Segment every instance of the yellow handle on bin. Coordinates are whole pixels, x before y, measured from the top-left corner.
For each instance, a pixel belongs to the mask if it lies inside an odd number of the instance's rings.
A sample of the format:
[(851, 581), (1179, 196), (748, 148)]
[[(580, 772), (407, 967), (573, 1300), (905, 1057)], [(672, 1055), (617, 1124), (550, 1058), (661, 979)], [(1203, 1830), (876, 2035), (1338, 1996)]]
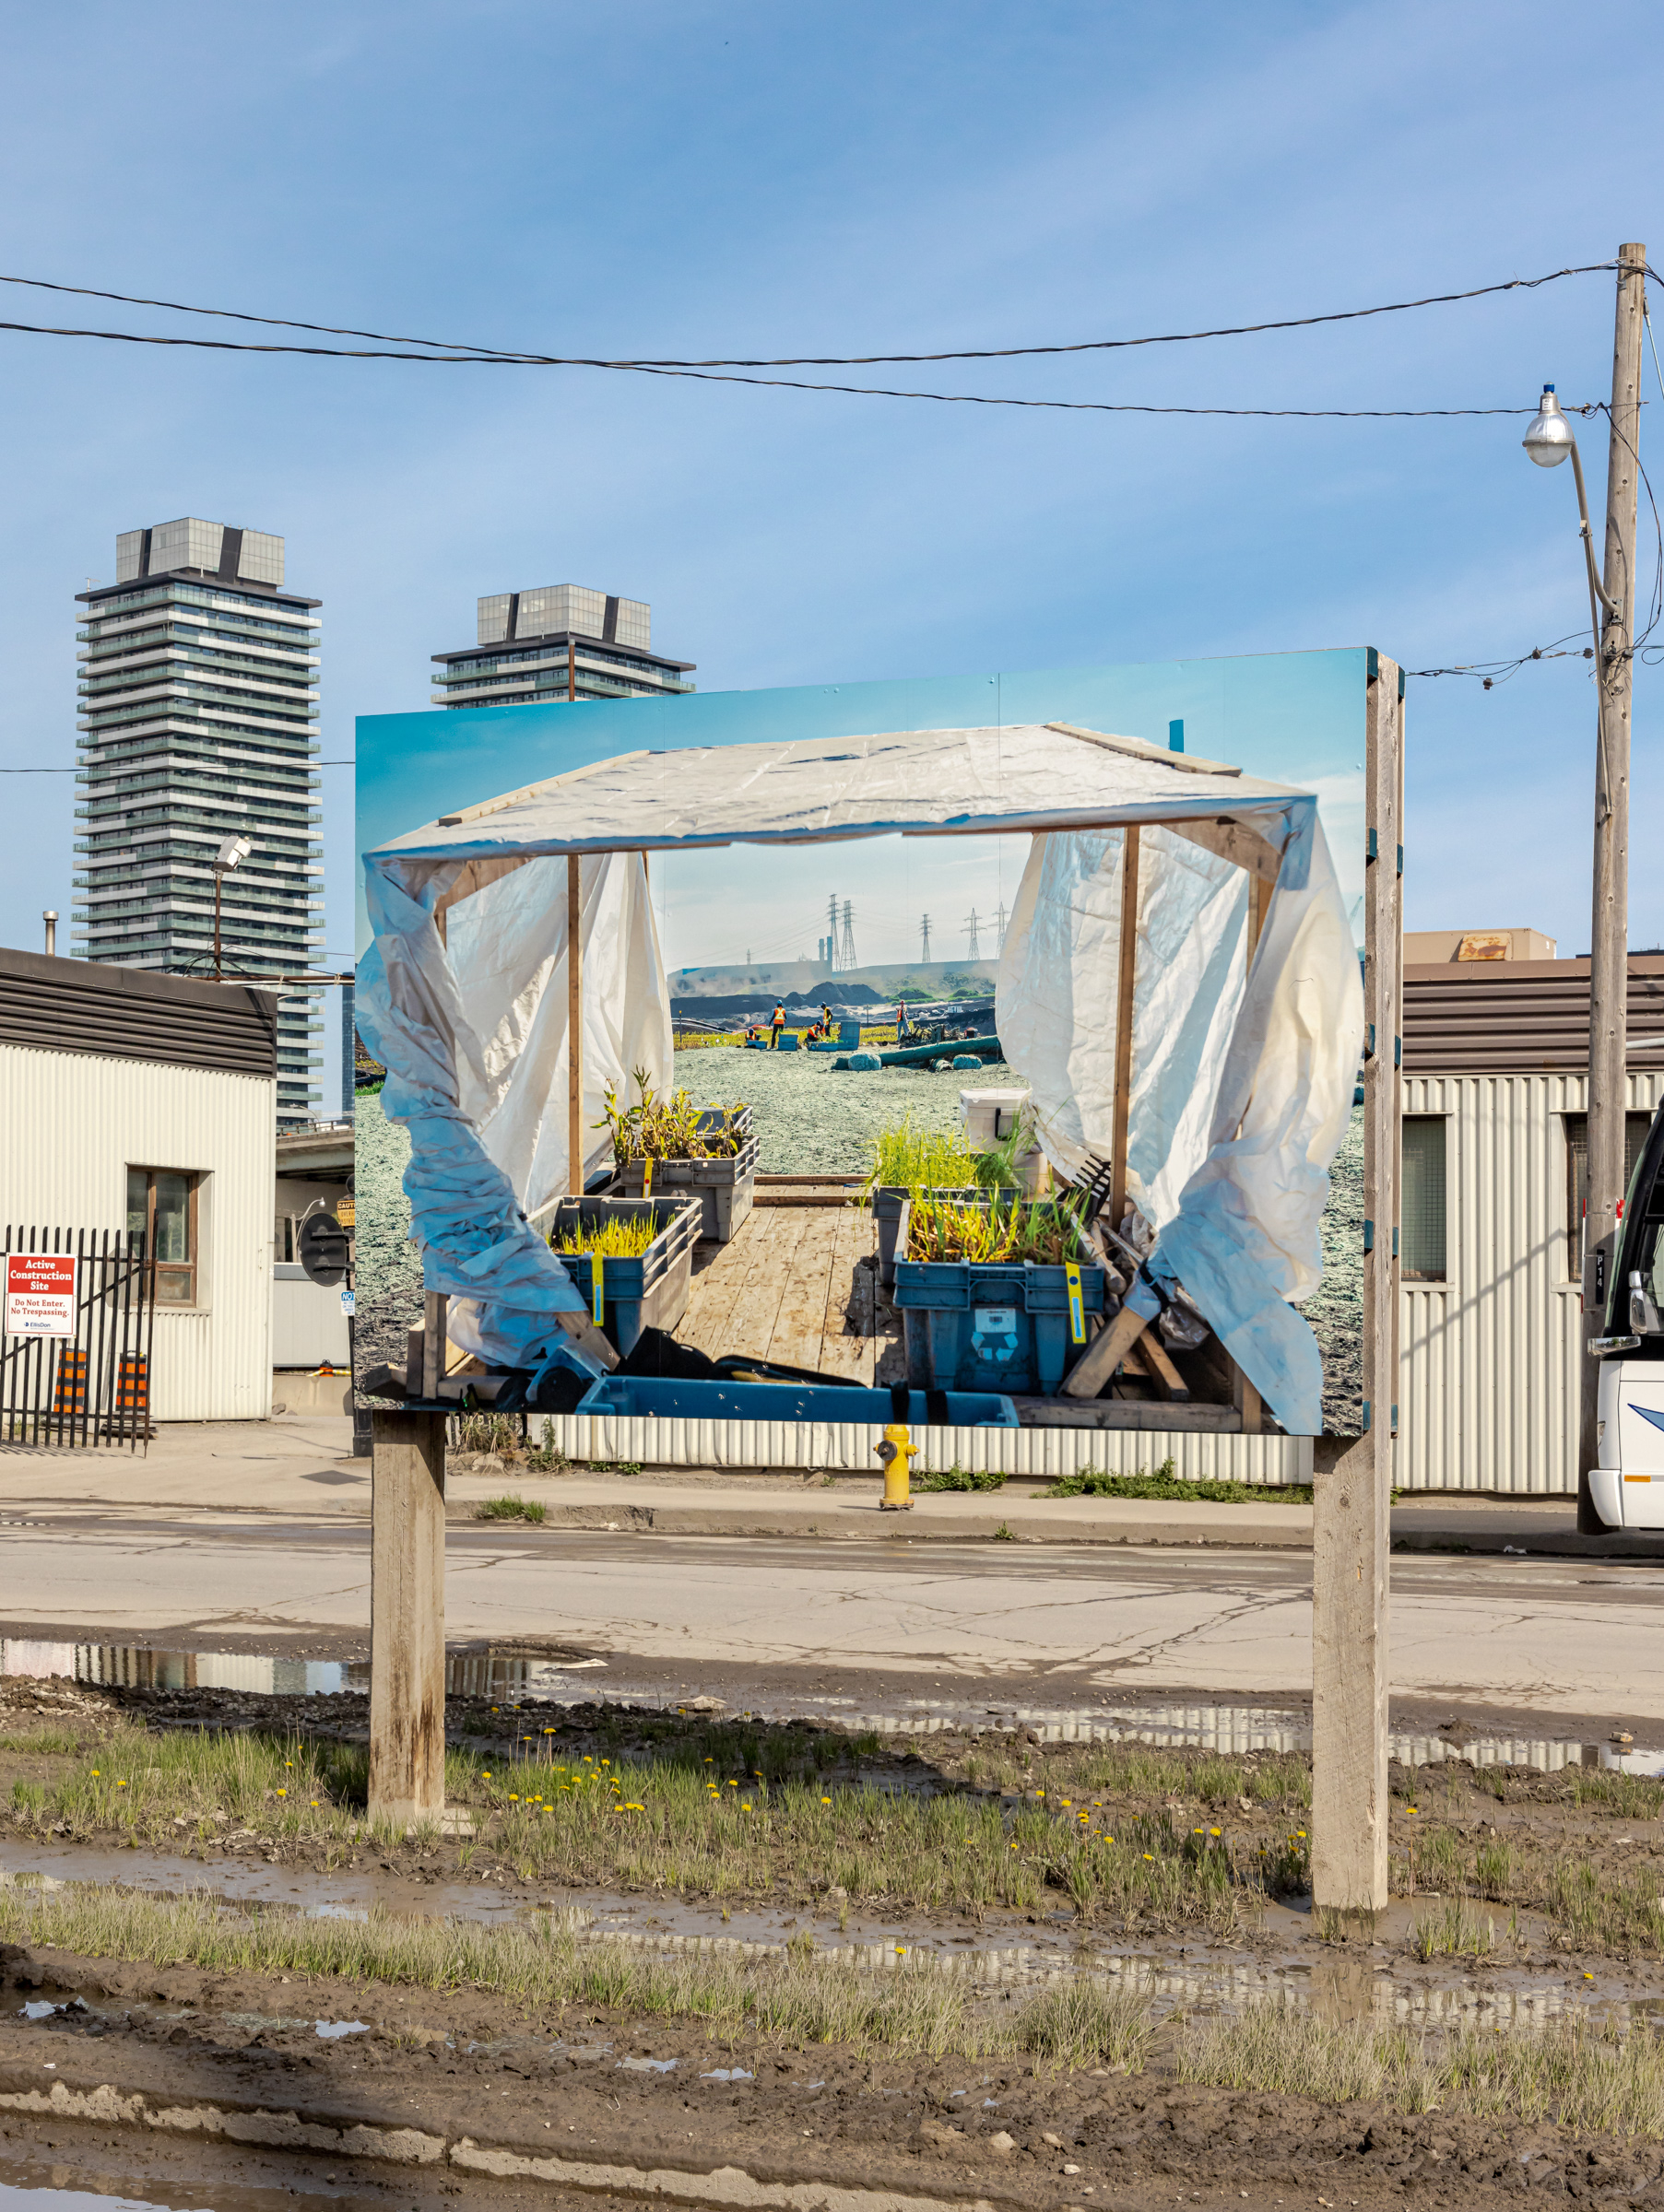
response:
[(1085, 1343), (1086, 1335), (1082, 1287), (1079, 1264), (1066, 1263), (1066, 1276), (1071, 1343), (1079, 1345)]

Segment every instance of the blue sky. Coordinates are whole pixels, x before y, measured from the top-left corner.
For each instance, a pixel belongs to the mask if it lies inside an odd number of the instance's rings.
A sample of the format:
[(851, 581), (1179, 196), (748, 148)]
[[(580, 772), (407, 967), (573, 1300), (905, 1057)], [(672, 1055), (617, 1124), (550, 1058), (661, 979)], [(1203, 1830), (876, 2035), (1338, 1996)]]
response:
[[(1658, 13), (1619, 1), (1587, 41), (1564, 11), (1531, 6), (997, 6), (978, 1), (585, 7), (489, 0), (224, 10), (175, 22), (96, 0), (76, 10), (6, 8), (0, 214), (6, 271), (372, 327), (608, 356), (926, 350), (1142, 333), (1353, 306), (1609, 258), (1623, 238), (1660, 241), (1653, 135), (1612, 107), (1609, 55), (1646, 86), (1664, 57)], [(430, 653), (470, 642), (476, 594), (572, 579), (651, 601), (656, 642), (719, 688), (1375, 644), (1414, 667), (1526, 652), (1584, 621), (1570, 473), (1531, 469), (1513, 421), (1314, 424), (1068, 416), (764, 391), (596, 372), (369, 365), (183, 354), (0, 334), (0, 403), (10, 432), (0, 602), (8, 678), (0, 766), (69, 764), (74, 738), (73, 592), (112, 572), (116, 531), (192, 512), (285, 535), (291, 582), (325, 600), (325, 757), (346, 757), (355, 714), (425, 706)], [(1610, 379), (1610, 278), (1347, 326), (1134, 353), (879, 374), (946, 391), (1257, 406), (1528, 406), (1545, 377), (1571, 399), (1603, 396)], [(1585, 663), (1536, 665), (1493, 693), (1456, 678), (1412, 686), (1406, 896), (1410, 926), (1534, 923), (1575, 952), (1587, 945), (1593, 704)], [(42, 905), (70, 909), (72, 778), (9, 776), (0, 938), (36, 945)], [(329, 771), (330, 953), (352, 950), (348, 770)], [(2, 288), (10, 319), (158, 330), (207, 326)], [(1636, 687), (1635, 821), (1664, 819), (1655, 672)], [(1637, 844), (1633, 941), (1664, 940), (1664, 875)], [(1589, 428), (1591, 491), (1601, 496), (1605, 441)]]

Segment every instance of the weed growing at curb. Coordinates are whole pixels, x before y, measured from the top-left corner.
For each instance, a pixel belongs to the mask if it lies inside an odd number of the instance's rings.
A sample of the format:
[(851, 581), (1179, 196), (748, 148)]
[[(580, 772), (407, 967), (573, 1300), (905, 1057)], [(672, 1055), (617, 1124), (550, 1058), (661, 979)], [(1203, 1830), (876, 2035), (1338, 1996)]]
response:
[(1227, 1481), (1188, 1480), (1177, 1477), (1174, 1461), (1170, 1457), (1151, 1474), (1142, 1470), (1133, 1475), (1115, 1475), (1090, 1467), (1061, 1477), (1039, 1496), (1055, 1499), (1093, 1496), (1145, 1500), (1186, 1500), (1219, 1503), (1310, 1504), (1313, 1492), (1310, 1485), (1263, 1486)]
[(535, 1524), (543, 1524), (547, 1516), (547, 1507), (540, 1501), (527, 1501), (515, 1495), (506, 1495), (480, 1502), (476, 1508), (476, 1519), (483, 1521), (521, 1521)]
[(1008, 1479), (1004, 1471), (963, 1469), (956, 1462), (949, 1469), (926, 1472), (913, 1478), (911, 1487), (914, 1491), (993, 1492), (1001, 1488)]

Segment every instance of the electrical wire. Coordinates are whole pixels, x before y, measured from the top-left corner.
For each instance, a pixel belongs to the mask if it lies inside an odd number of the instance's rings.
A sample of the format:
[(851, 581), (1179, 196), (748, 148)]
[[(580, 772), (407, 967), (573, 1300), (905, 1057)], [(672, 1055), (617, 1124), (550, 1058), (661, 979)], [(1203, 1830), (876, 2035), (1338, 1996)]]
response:
[[(1518, 289), (1534, 289), (1571, 276), (1616, 270), (1617, 262), (1564, 267), (1530, 279), (1512, 279), (1454, 293), (1249, 324), (1133, 337), (1002, 347), (858, 356), (608, 359), (549, 356), (476, 344), (406, 336), (188, 304), (2, 274), (0, 282), (181, 312), (327, 335), (357, 336), (383, 345), (426, 347), (446, 354), (531, 365), (678, 371), (822, 366), (848, 367), (1009, 359), (1126, 349), (1316, 326), (1454, 303)], [(33, 329), (38, 326), (0, 324), (10, 328)], [(106, 335), (125, 334), (53, 333)]]
[[(1532, 406), (1366, 409), (1213, 407), (1132, 403), (1080, 402), (860, 386), (627, 361), (587, 360), (528, 355), (399, 352), (268, 344), (32, 324), (0, 320), (0, 331), (256, 355), (371, 360), (381, 359), (457, 366), (591, 368), (663, 377), (812, 392), (1028, 409), (1162, 416), (1318, 419), (1403, 419), (1534, 415)], [(1588, 406), (1562, 403), (1564, 413), (1588, 413)]]

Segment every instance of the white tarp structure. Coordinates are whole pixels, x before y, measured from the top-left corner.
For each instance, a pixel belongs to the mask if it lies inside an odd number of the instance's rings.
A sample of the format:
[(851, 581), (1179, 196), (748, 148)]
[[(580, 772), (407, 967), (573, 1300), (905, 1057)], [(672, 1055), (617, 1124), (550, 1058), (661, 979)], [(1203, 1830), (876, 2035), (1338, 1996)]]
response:
[[(472, 1301), (450, 1334), (497, 1359), (525, 1365), (577, 1293), (523, 1216), (565, 1185), (565, 876), (555, 855), (583, 854), (585, 1126), (598, 1116), (599, 1085), (643, 1064), (661, 1084), (669, 1073), (668, 997), (646, 897), (643, 852), (902, 835), (1035, 834), (998, 981), (998, 1029), (1009, 1058), (1029, 1081), (1045, 1150), (1065, 1173), (1108, 1148), (1113, 1110), (1123, 830), (1141, 828), (1127, 1184), (1158, 1232), (1151, 1271), (1181, 1283), (1290, 1434), (1320, 1430), (1321, 1365), (1308, 1325), (1288, 1304), (1316, 1287), (1328, 1169), (1346, 1128), (1363, 1037), (1359, 964), (1313, 796), (1130, 738), (1049, 724), (913, 732), (620, 756), (410, 832), (365, 855), (375, 947), (359, 969), (358, 1023), (388, 1072), (383, 1111), (410, 1126), (409, 1196), (428, 1287)], [(1248, 871), (1273, 887), (1251, 970), (1245, 955)]]

